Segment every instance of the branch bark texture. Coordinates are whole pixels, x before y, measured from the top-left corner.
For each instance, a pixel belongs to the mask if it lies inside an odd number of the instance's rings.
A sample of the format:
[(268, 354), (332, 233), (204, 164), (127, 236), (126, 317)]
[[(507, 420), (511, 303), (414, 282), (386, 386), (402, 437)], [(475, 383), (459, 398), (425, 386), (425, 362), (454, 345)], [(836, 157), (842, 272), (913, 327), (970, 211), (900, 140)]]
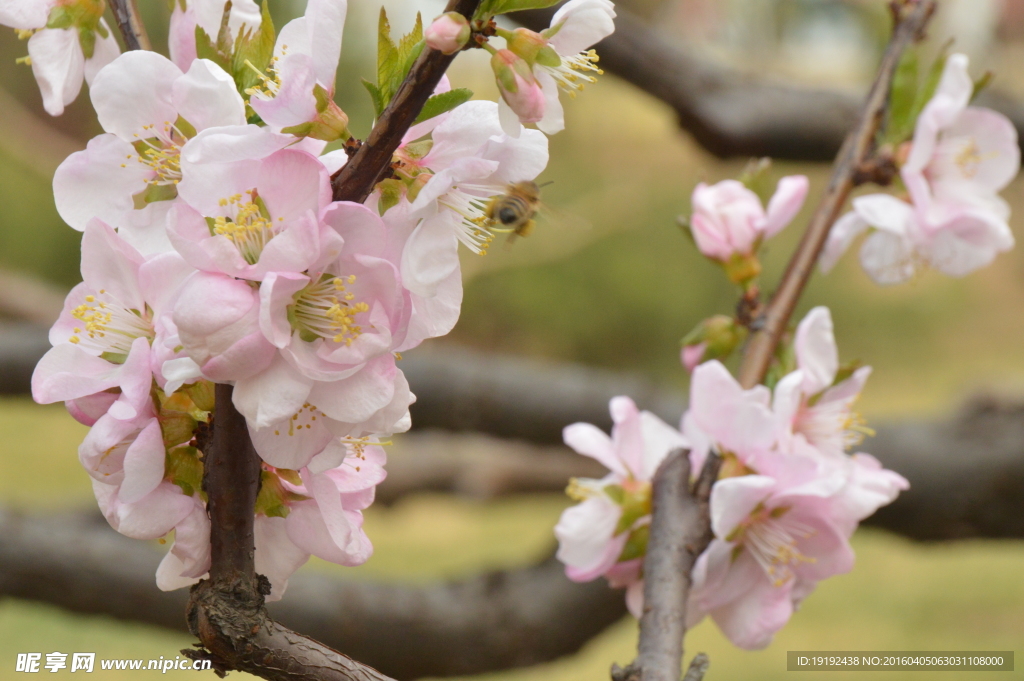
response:
[(110, 0), (110, 5), (127, 50), (151, 50), (152, 47), (140, 15), (137, 4), (137, 0)]
[(738, 375), (739, 382), (745, 388), (751, 388), (763, 380), (780, 339), (818, 260), (832, 226), (856, 183), (858, 172), (874, 152), (876, 135), (883, 121), (894, 74), (904, 49), (920, 37), (935, 8), (934, 0), (896, 4), (897, 22), (856, 128), (851, 131), (838, 155), (828, 187), (784, 273), (780, 283), (761, 317), (755, 321), (755, 330), (748, 341)]
[(687, 450), (680, 449), (672, 451), (661, 464), (653, 480), (652, 517), (649, 542), (644, 562), (644, 608), (640, 623), (640, 634), (637, 659), (625, 669), (612, 672), (614, 681), (679, 681), (683, 656), (683, 641), (686, 631), (686, 606), (695, 562), (712, 538), (708, 502), (711, 488), (717, 477), (721, 462), (717, 456), (710, 455), (694, 486), (690, 482), (690, 467)]
[(212, 444), (204, 454), (204, 487), (209, 499), (207, 508), (211, 518), (211, 564), (209, 578), (192, 587), (188, 603), (187, 620), (189, 629), (200, 641), (206, 650), (184, 652), (194, 659), (210, 659), (215, 670), (222, 674), (229, 670), (245, 671), (273, 681), (388, 681), (388, 677), (306, 636), (297, 633), (271, 620), (264, 606), (264, 595), (270, 592), (266, 578), (254, 572), (254, 507), (260, 484), (261, 463), (249, 437), (244, 417), (233, 407), (231, 386), (220, 384), (216, 388), (216, 406)]

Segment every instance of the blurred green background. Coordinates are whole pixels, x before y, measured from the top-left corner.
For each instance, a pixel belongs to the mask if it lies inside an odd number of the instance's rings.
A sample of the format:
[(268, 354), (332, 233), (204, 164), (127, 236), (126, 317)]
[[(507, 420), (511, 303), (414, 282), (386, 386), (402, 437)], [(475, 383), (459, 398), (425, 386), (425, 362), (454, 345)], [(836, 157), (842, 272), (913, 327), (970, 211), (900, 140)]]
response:
[[(746, 160), (720, 161), (702, 152), (678, 127), (664, 105), (607, 76), (567, 106), (567, 130), (552, 138), (545, 201), (556, 209), (533, 236), (508, 249), (496, 245), (487, 257), (465, 257), (466, 295), (462, 320), (449, 338), (437, 341), (639, 372), (665, 385), (686, 388), (686, 376), (678, 361), (679, 339), (704, 316), (732, 310), (735, 293), (716, 269), (699, 257), (674, 220), (687, 212), (694, 183), (737, 176)], [(706, 650), (713, 660), (709, 679), (783, 678), (787, 650), (1012, 649), (1024, 642), (1024, 547), (1018, 542), (973, 541), (924, 547), (874, 531), (855, 536), (858, 564), (853, 573), (824, 582), (768, 650), (750, 653), (733, 649), (710, 624), (700, 625), (687, 640), (688, 651)], [(929, 273), (902, 287), (879, 289), (860, 271), (853, 253), (828, 277), (815, 276), (800, 309), (826, 303), (833, 311), (842, 358), (861, 360), (876, 367), (859, 407), (869, 417), (939, 415), (976, 391), (1020, 396), (1024, 385), (1024, 252), (1020, 248), (966, 279), (953, 280)], [(60, 119), (47, 119), (29, 69), (13, 62), (25, 53), (24, 44), (2, 29), (0, 43), (0, 267), (69, 287), (78, 281), (78, 234), (62, 224), (53, 207), (49, 181), (59, 161), (98, 131), (85, 91)], [(425, 494), (367, 514), (367, 530), (378, 551), (365, 567), (349, 570), (317, 563), (304, 569), (330, 569), (351, 577), (422, 581), (470, 574), (480, 569), (526, 564), (552, 548), (551, 528), (568, 501), (558, 496), (517, 497), (487, 504)], [(775, 27), (759, 38), (750, 25), (769, 0), (718, 3), (683, 0), (672, 5), (647, 2), (649, 13), (722, 58), (804, 80), (858, 87), (865, 69), (878, 48), (880, 2), (776, 2)], [(37, 511), (92, 505), (90, 487), (74, 456), (84, 430), (58, 407), (36, 407), (26, 398), (0, 399), (0, 504)], [(0, 602), (0, 679), (21, 677), (13, 672), (16, 652), (94, 651), (104, 658), (174, 656), (190, 640), (158, 629), (103, 618), (71, 615), (50, 607), (7, 599)], [(352, 3), (337, 97), (359, 135), (369, 130), (370, 103), (357, 80), (372, 73), (369, 45), (379, 3)], [(538, 668), (493, 674), (486, 678), (576, 680), (607, 678), (608, 664), (633, 659), (636, 625), (629, 619), (612, 628), (577, 655)], [(994, 68), (1002, 89), (1024, 95), (1021, 42), (1005, 18), (985, 42), (961, 21), (977, 62)], [(856, 27), (841, 77), (805, 68), (818, 39), (797, 21), (841, 5), (846, 14), (822, 15), (838, 27)], [(494, 98), (484, 55), (461, 56), (450, 74), (454, 83)], [(808, 211), (769, 245), (763, 286), (770, 290), (797, 239)], [(828, 166), (779, 162), (772, 174), (809, 174), (812, 205), (827, 180)], [(396, 31), (409, 28), (413, 7), (433, 17), (439, 4), (387, 1)], [(160, 39), (166, 22), (164, 3), (144, 3), (152, 35)], [(1024, 214), (1020, 178), (1004, 193), (1017, 215)], [(301, 1), (273, 5), (280, 25)], [(870, 679), (921, 678), (928, 674), (878, 672)], [(996, 4), (1012, 15), (1021, 1)], [(994, 3), (972, 2), (976, 14)], [(854, 674), (832, 673), (837, 681)]]

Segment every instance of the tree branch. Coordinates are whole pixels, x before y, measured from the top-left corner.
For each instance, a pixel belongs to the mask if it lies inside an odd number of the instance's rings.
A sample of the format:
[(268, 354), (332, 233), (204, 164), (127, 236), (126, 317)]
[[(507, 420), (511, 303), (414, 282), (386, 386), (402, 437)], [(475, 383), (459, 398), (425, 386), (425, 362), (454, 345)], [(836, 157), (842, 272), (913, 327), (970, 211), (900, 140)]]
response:
[(127, 50), (151, 50), (152, 46), (143, 23), (141, 19), (137, 5), (137, 0), (109, 0), (111, 8), (124, 41)]
[(718, 474), (722, 459), (713, 454), (708, 457), (698, 479), (691, 490), (688, 450), (678, 449), (671, 452), (658, 468), (653, 480), (652, 503), (652, 518), (649, 543), (643, 565), (644, 583), (644, 608), (640, 623), (640, 635), (637, 659), (625, 669), (613, 669), (613, 681), (679, 681), (683, 655), (683, 640), (686, 630), (686, 608), (694, 563), (712, 539), (708, 504), (711, 488)]
[[(573, 652), (625, 614), (622, 592), (608, 588), (602, 579), (581, 585), (566, 579), (562, 563), (551, 558), (529, 567), (485, 573), (457, 581), (432, 583), (423, 586), (340, 579), (305, 568), (292, 577), (284, 600), (268, 605), (274, 619), (345, 651), (398, 679), (474, 674), (542, 663)], [(0, 509), (0, 595), (46, 602), (75, 612), (106, 615), (186, 632), (182, 614), (189, 596), (185, 590), (162, 592), (155, 588), (154, 575), (163, 553), (151, 545), (116, 534), (96, 512), (23, 516)]]
[(907, 1), (893, 4), (897, 22), (856, 128), (851, 131), (837, 157), (831, 179), (823, 197), (790, 261), (779, 285), (760, 318), (755, 321), (755, 330), (748, 341), (738, 373), (739, 382), (746, 389), (763, 381), (779, 341), (788, 324), (793, 311), (813, 271), (830, 230), (858, 179), (858, 172), (873, 153), (876, 135), (882, 123), (894, 74), (904, 49), (920, 37), (935, 8), (934, 0)]
[[(616, 31), (594, 47), (601, 58), (601, 67), (665, 103), (675, 111), (681, 127), (689, 132), (698, 144), (719, 157), (741, 156), (829, 162), (834, 159), (847, 134), (857, 122), (863, 99), (849, 92), (815, 89), (757, 75), (746, 74), (707, 59), (651, 26), (620, 3), (616, 5)], [(979, 95), (977, 104), (998, 110), (1013, 121), (1024, 146), (1024, 106), (1012, 97), (986, 90)], [(514, 13), (511, 18), (534, 30), (546, 29), (557, 7)]]
[(207, 506), (211, 519), (211, 561), (210, 576), (193, 587), (188, 601), (187, 618), (189, 629), (201, 642), (205, 650), (182, 652), (194, 659), (209, 659), (220, 676), (229, 670), (246, 671), (273, 681), (388, 681), (388, 677), (312, 639), (294, 632), (271, 620), (264, 606), (264, 595), (269, 593), (269, 582), (254, 571), (254, 507), (260, 484), (261, 462), (250, 440), (244, 417), (233, 407), (231, 386), (218, 383), (212, 444), (204, 452), (204, 488), (209, 498)]
[[(393, 155), (401, 143), (402, 138), (436, 88), (448, 67), (458, 53), (447, 55), (426, 46), (365, 140), (350, 159), (332, 178), (334, 201), (352, 201), (360, 203), (364, 202), (393, 160)], [(458, 12), (470, 19), (481, 0), (449, 0), (445, 12)]]

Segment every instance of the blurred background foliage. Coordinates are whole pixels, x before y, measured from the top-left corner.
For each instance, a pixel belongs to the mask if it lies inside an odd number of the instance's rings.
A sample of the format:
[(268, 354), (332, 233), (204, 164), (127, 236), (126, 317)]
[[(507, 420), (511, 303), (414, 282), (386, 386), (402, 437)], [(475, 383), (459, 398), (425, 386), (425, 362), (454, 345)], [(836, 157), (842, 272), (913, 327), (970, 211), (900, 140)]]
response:
[[(716, 268), (701, 258), (676, 224), (696, 183), (738, 176), (747, 159), (713, 159), (680, 131), (666, 106), (607, 76), (567, 106), (567, 129), (553, 138), (544, 200), (554, 208), (534, 235), (506, 249), (497, 241), (488, 256), (465, 256), (465, 302), (462, 318), (450, 337), (437, 341), (639, 372), (660, 383), (685, 389), (687, 378), (678, 361), (679, 339), (706, 315), (731, 311), (736, 294)], [(872, 531), (856, 536), (859, 564), (852, 574), (825, 582), (768, 650), (752, 654), (734, 650), (706, 623), (688, 638), (688, 650), (710, 652), (713, 679), (783, 678), (786, 649), (1011, 649), (1024, 642), (1024, 547), (1015, 542), (970, 542), (924, 547)], [(860, 406), (869, 417), (938, 414), (980, 389), (1019, 396), (1024, 390), (1024, 249), (1019, 248), (963, 281), (927, 273), (905, 286), (879, 289), (861, 271), (852, 252), (829, 277), (815, 276), (799, 311), (824, 303), (832, 309), (842, 357), (876, 367)], [(833, 87), (863, 88), (886, 37), (888, 22), (883, 0), (632, 0), (631, 7), (706, 55), (755, 73)], [(45, 117), (29, 68), (14, 64), (26, 46), (5, 29), (0, 38), (0, 267), (69, 287), (78, 281), (79, 235), (61, 222), (53, 206), (50, 182), (56, 164), (99, 131), (85, 92), (59, 119)], [(484, 505), (440, 496), (416, 496), (388, 509), (370, 509), (366, 525), (378, 552), (364, 568), (337, 570), (347, 576), (421, 581), (528, 562), (551, 548), (550, 530), (567, 499), (527, 496)], [(90, 506), (91, 489), (73, 454), (84, 431), (57, 407), (36, 407), (23, 397), (0, 400), (0, 503), (33, 510)], [(8, 600), (0, 602), (0, 679), (12, 677), (16, 652), (97, 651), (100, 657), (172, 657), (190, 640), (161, 630), (61, 612), (46, 606)], [(947, 0), (931, 32), (934, 45), (957, 33), (956, 49), (970, 53), (975, 74), (993, 68), (998, 89), (1024, 97), (1024, 0)], [(353, 133), (363, 136), (371, 126), (371, 105), (358, 80), (372, 73), (377, 2), (352, 2), (339, 74), (337, 100), (351, 116)], [(488, 675), (488, 679), (605, 679), (609, 662), (631, 660), (636, 628), (632, 619), (617, 625), (575, 657), (533, 669)], [(492, 100), (496, 95), (483, 53), (462, 55), (449, 74), (453, 82)], [(768, 247), (762, 286), (770, 292), (809, 214), (809, 208)], [(396, 31), (407, 31), (418, 8), (429, 20), (443, 2), (384, 1)], [(811, 206), (827, 182), (828, 166), (778, 162), (772, 175), (804, 173), (811, 177)], [(141, 2), (151, 34), (159, 46), (167, 29), (165, 2)], [(303, 0), (270, 1), (278, 27), (303, 8)], [(1024, 207), (1020, 178), (1005, 192), (1019, 223)], [(880, 673), (878, 678), (920, 678), (912, 674)], [(319, 563), (307, 569), (336, 569)]]

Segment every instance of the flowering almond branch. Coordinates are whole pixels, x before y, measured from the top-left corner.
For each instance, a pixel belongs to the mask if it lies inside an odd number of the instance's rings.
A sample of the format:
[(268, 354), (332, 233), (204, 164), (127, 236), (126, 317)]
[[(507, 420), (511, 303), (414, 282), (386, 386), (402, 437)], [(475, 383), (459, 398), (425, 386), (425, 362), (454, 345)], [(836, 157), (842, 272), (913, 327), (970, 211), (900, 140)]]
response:
[(264, 576), (256, 574), (254, 558), (254, 509), (260, 486), (261, 463), (249, 437), (245, 419), (232, 405), (232, 386), (217, 384), (216, 389), (216, 425), (210, 446), (206, 447), (204, 487), (209, 497), (208, 507), (211, 521), (211, 564), (208, 578), (193, 586), (188, 607), (188, 624), (192, 633), (200, 639), (206, 651), (182, 651), (194, 659), (211, 659), (218, 673), (233, 669), (250, 672), (267, 679), (301, 680), (385, 681), (388, 677), (314, 640), (285, 628), (269, 618), (262, 599), (270, 593), (270, 585)]
[(692, 580), (691, 573), (698, 557), (707, 547), (713, 536), (710, 529), (709, 500), (712, 485), (717, 478), (722, 459), (715, 454), (708, 457), (695, 484), (691, 489), (689, 450), (677, 449), (670, 453), (660, 466), (653, 480), (651, 528), (647, 554), (644, 561), (644, 609), (640, 622), (640, 635), (638, 655), (635, 661), (624, 669), (613, 667), (612, 677), (616, 681), (674, 681), (678, 680), (683, 654), (683, 640), (686, 630), (686, 605)]
[[(447, 54), (425, 47), (392, 99), (375, 124), (369, 135), (352, 157), (332, 178), (333, 200), (364, 202), (393, 160), (393, 155), (401, 143), (403, 137), (421, 111), (427, 100), (434, 92), (445, 72), (458, 53)], [(449, 0), (444, 12), (457, 12), (466, 17), (471, 17), (482, 0)]]
[(791, 260), (774, 295), (754, 324), (755, 330), (748, 343), (738, 375), (740, 384), (748, 389), (760, 383), (767, 371), (776, 348), (825, 245), (829, 232), (852, 189), (865, 182), (864, 171), (875, 151), (875, 139), (882, 123), (894, 75), (904, 50), (913, 42), (919, 39), (936, 6), (934, 0), (908, 0), (892, 3), (896, 24), (858, 123), (848, 136), (837, 156), (834, 170), (825, 194)]

